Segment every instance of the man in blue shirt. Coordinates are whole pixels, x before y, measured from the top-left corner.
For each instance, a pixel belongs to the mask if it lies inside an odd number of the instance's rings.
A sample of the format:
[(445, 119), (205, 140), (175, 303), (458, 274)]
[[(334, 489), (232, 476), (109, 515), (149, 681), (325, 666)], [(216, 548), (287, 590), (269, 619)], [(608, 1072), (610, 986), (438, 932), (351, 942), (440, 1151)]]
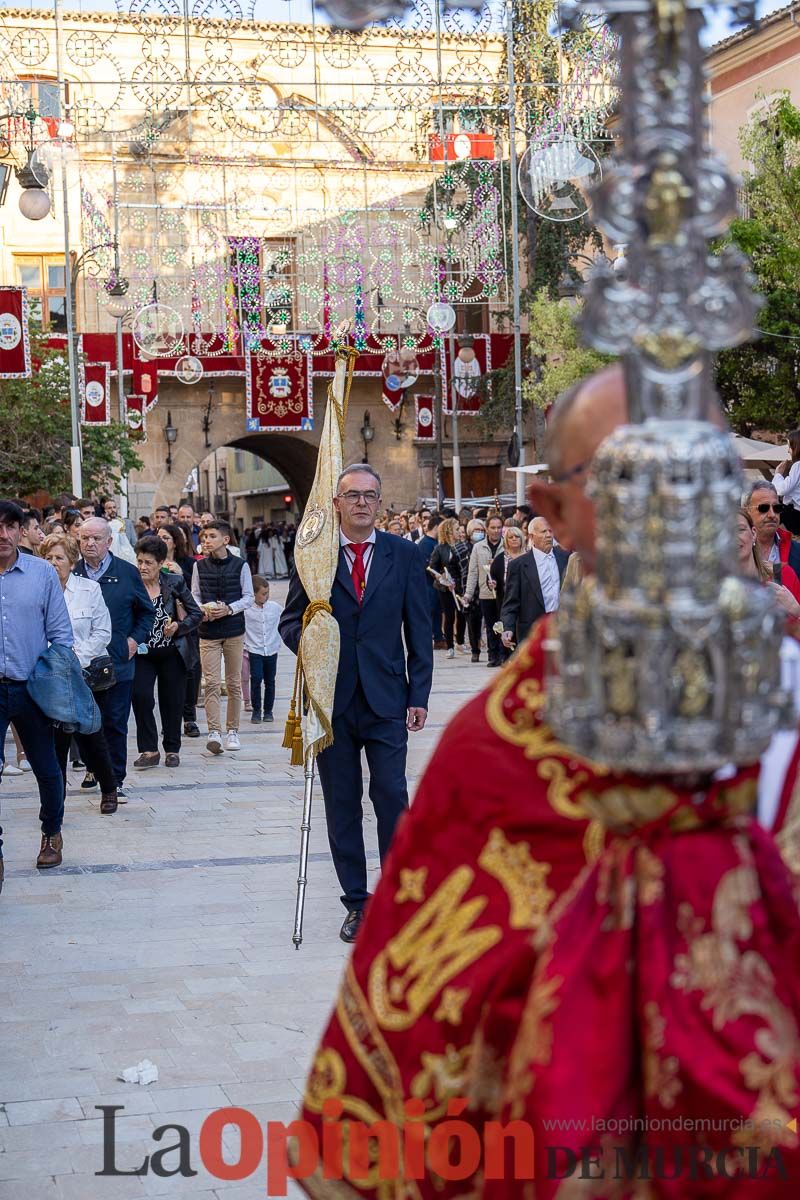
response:
[[(51, 643), (72, 648), (73, 632), (62, 589), (55, 571), (48, 563), (31, 555), (20, 554), (18, 548), (23, 516), (22, 510), (11, 501), (0, 500), (0, 747), (4, 741), (9, 722), (13, 722), (39, 787), (42, 836), (36, 867), (49, 868), (61, 864), (63, 842), (61, 832), (64, 810), (64, 784), (55, 751), (52, 724), (29, 696), (26, 683), (38, 659)], [(0, 827), (0, 891), (3, 883), (2, 831)]]
[[(102, 718), (104, 731), (116, 777), (118, 799), (124, 800), (123, 784), (127, 765), (127, 732), (132, 698), (135, 667), (134, 657), (140, 644), (146, 643), (152, 632), (155, 610), (137, 569), (129, 563), (110, 552), (112, 536), (108, 522), (100, 517), (83, 522), (77, 534), (82, 557), (73, 573), (98, 582), (111, 618), (112, 636), (107, 650), (113, 662), (116, 681), (114, 686), (96, 695)], [(97, 781), (88, 771), (81, 787), (95, 787)]]

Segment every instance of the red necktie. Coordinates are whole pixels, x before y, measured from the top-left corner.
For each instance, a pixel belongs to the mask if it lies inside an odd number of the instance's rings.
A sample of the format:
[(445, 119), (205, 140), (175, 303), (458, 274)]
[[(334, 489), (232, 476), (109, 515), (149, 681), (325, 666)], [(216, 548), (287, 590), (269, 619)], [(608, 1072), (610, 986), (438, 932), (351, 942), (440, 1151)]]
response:
[(350, 543), (349, 548), (354, 554), (354, 561), (351, 570), (351, 574), (357, 600), (361, 605), (366, 585), (366, 575), (364, 559), (366, 548), (368, 543)]

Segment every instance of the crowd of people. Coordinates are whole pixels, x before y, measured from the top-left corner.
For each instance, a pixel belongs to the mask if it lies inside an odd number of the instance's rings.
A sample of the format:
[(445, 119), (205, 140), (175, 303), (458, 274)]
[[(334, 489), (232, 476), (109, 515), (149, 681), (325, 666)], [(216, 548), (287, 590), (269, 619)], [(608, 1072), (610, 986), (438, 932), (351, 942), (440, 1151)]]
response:
[[(207, 725), (206, 749), (216, 755), (241, 749), (239, 730), (243, 707), (252, 723), (273, 722), (280, 605), (270, 600), (270, 579), (252, 570), (242, 544), (228, 523), (207, 512), (196, 514), (191, 503), (158, 507), (153, 514), (133, 522), (119, 518), (115, 499), (92, 500), (63, 495), (45, 514), (17, 500), (0, 500), (0, 765), (5, 776), (33, 772), (40, 790), (42, 838), (37, 867), (53, 867), (62, 863), (62, 826), (69, 765), (82, 772), (81, 790), (99, 790), (101, 815), (112, 815), (126, 799), (129, 721), (134, 716), (138, 755), (132, 765), (138, 771), (159, 766), (163, 749), (165, 767), (179, 768), (183, 738), (201, 738), (196, 712), (202, 687)], [(69, 732), (47, 718), (31, 700), (26, 685), (36, 665), (50, 645), (73, 649), (100, 712), (100, 728), (91, 733)], [(9, 725), (13, 737), (14, 757), (4, 746)], [(223, 720), (223, 691), (228, 700)]]
[[(112, 814), (125, 799), (128, 724), (134, 718), (138, 755), (132, 765), (138, 771), (158, 766), (179, 767), (183, 738), (202, 738), (197, 707), (203, 689), (207, 750), (215, 755), (239, 750), (242, 709), (252, 722), (273, 722), (281, 607), (270, 599), (270, 580), (290, 574), (295, 532), (293, 524), (260, 523), (236, 536), (230, 525), (207, 511), (196, 513), (190, 502), (158, 506), (150, 516), (122, 520), (114, 497), (96, 500), (64, 495), (44, 514), (21, 502), (3, 501), (0, 524), (6, 566), (0, 561), (0, 604), (3, 608), (4, 682), (20, 682), (36, 658), (16, 661), (8, 639), (20, 616), (7, 614), (14, 559), (38, 558), (53, 566), (73, 648), (85, 671), (108, 659), (110, 678), (101, 679), (94, 694), (103, 719), (100, 730), (91, 735), (51, 733), (53, 759), (37, 773), (27, 709), (16, 717), (7, 696), (5, 716), (13, 738), (1, 767), (7, 776), (33, 771), (42, 792), (60, 791), (60, 803), (42, 801), (42, 812), (62, 810), (69, 766), (82, 771), (81, 790), (99, 790), (101, 814)], [(524, 504), (504, 513), (498, 505), (488, 509), (464, 509), (455, 517), (428, 508), (376, 517), (375, 529), (414, 544), (423, 562), (432, 647), (452, 659), (459, 653), (496, 669), (506, 661), (541, 616), (557, 609), (564, 579), (580, 576), (580, 564), (555, 543), (549, 522)], [(792, 630), (800, 628), (800, 545), (781, 522), (784, 509), (774, 483), (759, 480), (748, 489), (739, 518), (741, 570), (772, 588)], [(44, 821), (39, 867), (61, 862), (60, 818)], [(53, 640), (39, 597), (35, 606), (40, 648)]]

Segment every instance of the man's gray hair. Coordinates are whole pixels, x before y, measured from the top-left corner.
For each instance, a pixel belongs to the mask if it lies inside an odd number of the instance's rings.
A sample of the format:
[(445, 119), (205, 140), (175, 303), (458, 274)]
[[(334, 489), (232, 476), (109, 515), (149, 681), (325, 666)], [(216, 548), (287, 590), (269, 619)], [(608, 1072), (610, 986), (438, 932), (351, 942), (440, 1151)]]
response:
[(377, 472), (370, 464), (361, 462), (362, 463), (354, 463), (346, 467), (340, 474), (337, 481), (336, 492), (338, 493), (343, 479), (350, 474), (357, 473), (362, 473), (367, 474), (374, 478), (377, 484), (379, 495), (382, 489), (382, 484), (380, 476)]
[(110, 539), (112, 539), (113, 535), (109, 521), (102, 517), (93, 516), (84, 521), (82, 525), (87, 525), (93, 523), (102, 526), (106, 535)]
[(742, 502), (742, 507), (748, 507), (752, 500), (754, 493), (761, 491), (768, 491), (774, 494), (777, 499), (778, 495), (776, 487), (769, 481), (764, 479), (757, 480), (748, 487), (743, 497)]

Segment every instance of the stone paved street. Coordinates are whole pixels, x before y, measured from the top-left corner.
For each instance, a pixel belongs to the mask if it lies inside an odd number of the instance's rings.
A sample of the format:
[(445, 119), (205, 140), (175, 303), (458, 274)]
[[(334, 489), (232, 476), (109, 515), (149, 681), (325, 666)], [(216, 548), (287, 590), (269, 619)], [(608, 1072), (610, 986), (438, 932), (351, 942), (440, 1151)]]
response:
[[(215, 758), (205, 751), (205, 741), (184, 741), (181, 769), (129, 773), (129, 801), (112, 817), (99, 817), (99, 796), (79, 792), (80, 773), (72, 773), (64, 830), (65, 866), (42, 874), (33, 869), (39, 841), (38, 806), (30, 777), (8, 777), (0, 788), (6, 872), (0, 918), (0, 1200), (85, 1200), (163, 1195), (204, 1200), (254, 1200), (267, 1194), (264, 1170), (245, 1183), (223, 1183), (203, 1171), (195, 1134), (208, 1112), (231, 1104), (248, 1108), (262, 1121), (291, 1119), (298, 1103), (309, 1058), (328, 1013), (347, 951), (337, 936), (343, 913), (327, 849), (320, 793), (316, 791), (304, 943), (298, 953), (291, 942), (303, 783), (301, 770), (289, 768), (281, 739), (295, 665), (285, 649), (279, 659), (275, 725), (242, 725), (242, 752)], [(101, 1104), (125, 1105), (117, 1120), (117, 1168), (130, 1171), (160, 1147), (150, 1136), (156, 1127), (176, 1121), (191, 1131), (194, 1178), (146, 1176), (96, 1177), (103, 1164)], [(472, 665), (468, 656), (449, 661), (439, 652), (428, 728), (410, 740), (409, 775), (412, 789), (448, 718), (488, 679), (486, 664)], [(159, 1082), (146, 1087), (121, 1083), (117, 1075), (145, 1057), (158, 1065)], [(375, 824), (370, 811), (365, 822), (371, 861), (377, 870)], [(272, 594), (282, 601), (286, 586), (277, 585)], [(129, 763), (136, 756), (134, 737), (130, 737)], [(169, 1132), (161, 1146), (177, 1141)]]

